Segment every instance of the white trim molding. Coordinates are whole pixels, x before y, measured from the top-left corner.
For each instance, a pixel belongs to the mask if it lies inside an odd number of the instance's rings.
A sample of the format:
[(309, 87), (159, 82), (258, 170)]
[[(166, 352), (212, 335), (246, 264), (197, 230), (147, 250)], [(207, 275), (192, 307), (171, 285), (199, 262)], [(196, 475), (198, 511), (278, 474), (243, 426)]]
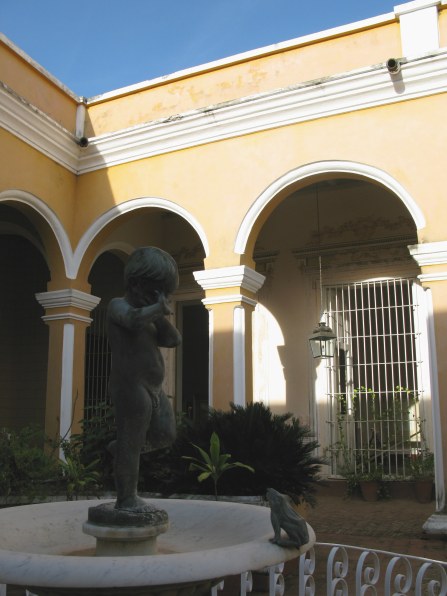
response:
[(131, 211), (144, 208), (156, 208), (161, 209), (175, 213), (188, 222), (195, 231), (199, 237), (203, 247), (206, 256), (209, 256), (209, 243), (204, 229), (197, 219), (183, 207), (172, 201), (157, 197), (142, 197), (120, 203), (100, 216), (86, 231), (81, 238), (74, 253), (73, 262), (73, 278), (76, 279), (77, 273), (85, 253), (95, 237), (111, 222), (118, 217)]
[(26, 143), (73, 173), (78, 173), (79, 161), (81, 150), (73, 135), (51, 118), (35, 106), (31, 105), (18, 95), (4, 83), (0, 82), (0, 126)]
[(431, 273), (421, 274), (417, 276), (419, 280), (423, 283), (433, 282), (440, 281), (446, 281), (447, 279), (447, 271), (443, 272)]
[(310, 178), (324, 174), (349, 174), (379, 183), (398, 197), (405, 205), (413, 219), (417, 229), (423, 229), (426, 224), (424, 214), (415, 201), (401, 184), (386, 172), (372, 166), (355, 162), (333, 160), (311, 163), (290, 171), (275, 181), (261, 193), (248, 210), (242, 222), (236, 237), (234, 251), (238, 254), (244, 254), (253, 226), (263, 210), (272, 199), (281, 191), (291, 185), (303, 180)]
[(408, 248), (411, 255), (415, 260), (419, 266), (447, 264), (447, 241), (438, 241), (440, 242), (424, 243), (409, 246)]
[(47, 223), (53, 232), (60, 249), (65, 268), (65, 272), (68, 278), (75, 279), (72, 263), (73, 261), (73, 253), (70, 241), (64, 228), (57, 216), (44, 202), (28, 192), (16, 189), (0, 191), (0, 202), (11, 203), (18, 202), (27, 205), (37, 212)]
[[(76, 308), (87, 311), (89, 314), (99, 303), (102, 298), (71, 288), (66, 289), (39, 293), (35, 294), (36, 299), (46, 310), (54, 308), (60, 308), (69, 307)], [(70, 319), (78, 321), (89, 324), (93, 321), (89, 316), (81, 315), (72, 311), (58, 312), (54, 313), (47, 313), (40, 318), (46, 322), (56, 320), (65, 320)]]
[(308, 81), (289, 87), (207, 107), (160, 120), (147, 123), (89, 139), (89, 146), (80, 153), (79, 170), (80, 174), (149, 157), (248, 134), (373, 107), (395, 103), (447, 91), (447, 51), (437, 51), (432, 56), (406, 61), (401, 66), (401, 81), (399, 85), (391, 78), (385, 63), (313, 81)]
[(211, 306), (216, 304), (233, 303), (244, 303), (254, 307), (257, 305), (257, 301), (253, 299), (247, 297), (241, 294), (222, 294), (224, 295), (215, 296), (208, 298), (202, 299), (202, 303), (206, 306)]
[(74, 320), (85, 323), (89, 325), (91, 324), (93, 319), (90, 317), (83, 316), (69, 311), (66, 312), (59, 312), (55, 314), (50, 314), (42, 316), (41, 319), (45, 322), (60, 320), (68, 320), (66, 319)]
[(69, 288), (67, 289), (50, 291), (35, 294), (37, 301), (46, 309), (50, 308), (73, 307), (91, 312), (100, 302), (101, 298), (73, 288)]
[(220, 289), (234, 287), (239, 287), (255, 294), (261, 288), (265, 280), (265, 276), (257, 272), (253, 269), (244, 265), (234, 266), (204, 270), (194, 272), (194, 278), (204, 290), (215, 289)]
[(397, 83), (390, 75), (384, 63), (314, 81), (305, 81), (296, 85), (202, 108), (88, 139), (89, 146), (82, 148), (78, 145), (76, 137), (5, 86), (0, 87), (0, 125), (19, 138), (74, 173), (81, 174), (129, 162), (209, 143), (294, 124), (440, 93), (447, 91), (447, 50), (434, 51), (431, 55), (402, 61), (400, 74), (401, 80)]

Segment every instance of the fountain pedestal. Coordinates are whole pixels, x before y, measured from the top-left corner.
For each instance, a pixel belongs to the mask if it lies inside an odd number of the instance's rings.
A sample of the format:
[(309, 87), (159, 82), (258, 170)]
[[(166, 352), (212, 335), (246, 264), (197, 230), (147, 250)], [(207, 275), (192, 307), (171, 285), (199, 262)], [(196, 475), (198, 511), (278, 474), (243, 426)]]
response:
[(158, 535), (167, 531), (169, 526), (168, 515), (165, 511), (152, 506), (148, 504), (140, 511), (116, 509), (113, 503), (107, 503), (94, 507), (90, 507), (88, 511), (88, 520), (83, 525), (83, 533), (96, 537), (96, 556), (127, 556), (150, 555), (157, 553), (156, 539)]

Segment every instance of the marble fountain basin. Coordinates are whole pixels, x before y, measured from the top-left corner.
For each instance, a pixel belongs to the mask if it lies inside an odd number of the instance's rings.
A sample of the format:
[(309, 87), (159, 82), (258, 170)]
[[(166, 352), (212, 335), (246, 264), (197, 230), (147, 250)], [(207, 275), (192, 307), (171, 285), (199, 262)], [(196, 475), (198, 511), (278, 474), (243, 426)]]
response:
[[(266, 507), (217, 501), (169, 499), (148, 499), (149, 503), (168, 512), (169, 527), (166, 533), (159, 535), (157, 541), (157, 554), (140, 556), (95, 556), (95, 538), (82, 532), (82, 527), (88, 516), (88, 508), (111, 500), (90, 500), (48, 503), (0, 509), (0, 584), (22, 585), (37, 595), (64, 595), (97, 594), (109, 595), (142, 594), (201, 594), (226, 576), (236, 575), (246, 571), (259, 570), (295, 558), (309, 549), (315, 541), (315, 534), (309, 525), (310, 542), (299, 549), (280, 547), (269, 542), (273, 534), (270, 518), (270, 509)], [(176, 593), (174, 586), (180, 588)]]

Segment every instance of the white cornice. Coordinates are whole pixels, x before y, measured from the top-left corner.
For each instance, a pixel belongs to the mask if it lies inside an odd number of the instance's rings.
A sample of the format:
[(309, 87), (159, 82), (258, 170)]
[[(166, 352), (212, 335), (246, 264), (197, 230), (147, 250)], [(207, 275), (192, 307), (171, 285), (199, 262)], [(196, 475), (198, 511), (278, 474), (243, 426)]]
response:
[(251, 306), (257, 306), (257, 301), (253, 299), (247, 297), (241, 294), (233, 294), (231, 295), (226, 295), (214, 296), (211, 298), (204, 298), (201, 302), (206, 306), (210, 306), (218, 304), (231, 303), (237, 303), (235, 304), (245, 303)]
[(447, 241), (438, 241), (440, 242), (425, 243), (409, 246), (408, 248), (411, 255), (415, 260), (419, 266), (426, 266), (443, 264), (447, 264)]
[(229, 288), (232, 287), (239, 287), (255, 293), (261, 288), (265, 280), (265, 276), (244, 265), (239, 266), (227, 267), (204, 270), (194, 272), (194, 278), (204, 290)]
[(76, 144), (74, 136), (36, 109), (25, 102), (5, 86), (0, 88), (0, 125), (73, 172), (80, 174), (186, 148), (288, 125), (382, 105), (391, 104), (447, 91), (447, 50), (442, 50), (431, 55), (405, 62), (402, 66), (400, 80), (390, 76), (383, 63), (369, 68), (302, 84), (225, 103), (215, 105), (97, 137), (90, 138), (88, 147), (82, 149)]
[(426, 9), (427, 8), (436, 7), (441, 4), (441, 0), (414, 0), (409, 2), (408, 2), (394, 6), (394, 12), (396, 16), (400, 16), (404, 14), (415, 12)]
[[(73, 307), (88, 311), (89, 312), (95, 308), (99, 303), (101, 299), (98, 297), (75, 289), (67, 288), (69, 289), (58, 290), (39, 293), (35, 295), (37, 300), (45, 309), (67, 307)], [(53, 319), (56, 315), (51, 315)]]
[(59, 320), (66, 321), (75, 320), (84, 323), (91, 324), (93, 320), (92, 318), (80, 315), (76, 313), (69, 311), (66, 312), (59, 312), (55, 314), (45, 315), (41, 317), (44, 322)]
[(431, 282), (442, 281), (446, 281), (447, 279), (447, 272), (445, 271), (443, 272), (421, 274), (417, 276), (420, 281), (426, 283)]
[(394, 81), (383, 64), (366, 69), (303, 84), (230, 102), (219, 104), (173, 117), (90, 139), (90, 145), (81, 153), (79, 172), (83, 173), (128, 162), (207, 143), (352, 111), (403, 101), (447, 91), (447, 52), (443, 51), (422, 59), (411, 61), (402, 66), (402, 81)]
[(72, 172), (77, 173), (79, 162), (80, 147), (76, 144), (74, 136), (37, 108), (27, 102), (16, 94), (6, 85), (0, 82), (0, 125), (14, 135)]

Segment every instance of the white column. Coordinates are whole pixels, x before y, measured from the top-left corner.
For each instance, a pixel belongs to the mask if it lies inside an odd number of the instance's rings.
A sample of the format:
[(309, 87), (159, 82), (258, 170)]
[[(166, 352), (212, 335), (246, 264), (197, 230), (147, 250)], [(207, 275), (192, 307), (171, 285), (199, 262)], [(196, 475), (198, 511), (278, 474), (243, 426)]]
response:
[(233, 363), (233, 400), (228, 400), (244, 406), (246, 402), (246, 371), (248, 362), (247, 358), (251, 359), (252, 355), (246, 353), (247, 344), (246, 335), (247, 326), (252, 321), (247, 321), (245, 311), (247, 307), (254, 308), (257, 303), (255, 299), (246, 295), (242, 291), (255, 295), (265, 281), (265, 277), (254, 270), (244, 265), (193, 272), (195, 279), (206, 292), (206, 296), (202, 301), (209, 311), (210, 315), (209, 344), (210, 354), (209, 352), (210, 405), (214, 404), (213, 396), (215, 357), (214, 351), (215, 345), (215, 319), (213, 315), (213, 306), (227, 304), (229, 308), (233, 307), (232, 321), (233, 325), (232, 341)]
[(60, 434), (61, 438), (69, 439), (72, 420), (72, 398), (73, 376), (74, 354), (74, 345), (75, 329), (73, 323), (65, 323), (63, 333), (62, 364), (61, 396), (60, 409)]
[(47, 323), (54, 321), (63, 321), (63, 331), (60, 366), (61, 373), (60, 378), (60, 402), (59, 433), (61, 438), (68, 439), (73, 419), (74, 400), (73, 391), (73, 382), (74, 370), (76, 322), (90, 325), (92, 320), (89, 314), (100, 302), (100, 298), (75, 289), (69, 289), (38, 293), (35, 295), (37, 300), (45, 309), (45, 315), (41, 318)]
[(435, 340), (434, 317), (431, 292), (428, 288), (426, 291), (428, 311), (428, 339), (430, 355), (430, 365), (432, 396), (432, 409), (433, 431), (435, 467), (436, 510), (441, 512), (445, 506), (445, 483), (443, 461), (442, 434), (439, 398), (439, 388), (438, 379), (437, 358)]
[(234, 308), (233, 317), (234, 325), (233, 334), (233, 400), (236, 405), (245, 406), (246, 402), (245, 379), (245, 343), (246, 339), (245, 334), (245, 308), (238, 306)]

